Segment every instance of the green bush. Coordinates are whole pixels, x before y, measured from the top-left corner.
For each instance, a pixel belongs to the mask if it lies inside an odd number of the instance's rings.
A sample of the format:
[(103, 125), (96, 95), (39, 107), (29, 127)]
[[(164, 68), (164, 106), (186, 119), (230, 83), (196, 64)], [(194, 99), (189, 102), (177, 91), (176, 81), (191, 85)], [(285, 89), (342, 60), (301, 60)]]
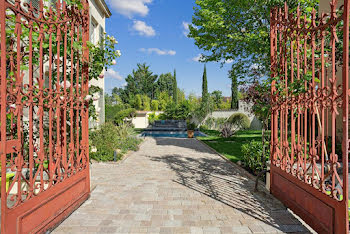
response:
[(176, 104), (172, 102), (167, 105), (165, 110), (164, 113), (166, 119), (173, 120), (183, 120), (187, 119), (190, 113), (190, 105), (188, 101), (185, 101), (180, 104), (176, 105)]
[(157, 100), (152, 100), (151, 103), (151, 110), (154, 111), (158, 111), (159, 109), (159, 101)]
[(242, 145), (241, 149), (243, 157), (242, 156), (242, 161), (245, 167), (250, 170), (254, 173), (256, 174), (261, 171), (265, 170), (267, 168), (263, 168), (263, 165), (266, 165), (266, 162), (269, 158), (270, 153), (269, 150), (269, 143), (267, 142), (265, 146), (266, 152), (265, 159), (265, 163), (263, 163), (262, 155), (263, 151), (263, 146), (262, 142), (258, 141), (251, 141), (250, 143)]
[(138, 146), (141, 142), (141, 140), (135, 137), (133, 129), (127, 124), (121, 124), (120, 126), (116, 126), (111, 123), (107, 123), (102, 125), (100, 129), (95, 131), (90, 131), (90, 157), (95, 160), (100, 161), (114, 161), (114, 151), (118, 149), (121, 151), (118, 156), (118, 160), (126, 153), (131, 150), (136, 151), (138, 148)]
[(237, 131), (238, 130), (234, 128), (233, 124), (232, 124), (228, 122), (227, 122), (223, 124), (221, 129), (220, 132), (222, 137), (224, 138), (228, 138), (234, 135)]
[(245, 130), (250, 128), (250, 120), (247, 115), (246, 115), (242, 113), (236, 113), (232, 115), (231, 115), (227, 121), (232, 124), (238, 129), (241, 130)]
[(115, 115), (122, 110), (125, 109), (125, 105), (121, 104), (123, 105), (105, 105), (105, 114), (106, 122), (113, 122), (114, 120)]
[(157, 115), (154, 111), (152, 114), (151, 112), (148, 116), (148, 118), (149, 124), (153, 124), (156, 120), (159, 120), (159, 115)]
[(122, 124), (126, 118), (131, 118), (135, 115), (136, 111), (134, 108), (130, 108), (122, 110), (121, 110), (115, 114), (114, 119), (114, 123), (118, 125)]
[(220, 118), (208, 117), (205, 121), (203, 125), (204, 125), (210, 130), (220, 130), (222, 129), (224, 124), (227, 122), (227, 118)]
[(123, 123), (115, 127), (116, 129), (116, 136), (121, 139), (125, 139), (131, 136), (135, 135), (135, 132), (133, 128), (130, 124), (126, 123)]
[(195, 130), (197, 126), (196, 125), (196, 124), (190, 121), (187, 121), (187, 130)]

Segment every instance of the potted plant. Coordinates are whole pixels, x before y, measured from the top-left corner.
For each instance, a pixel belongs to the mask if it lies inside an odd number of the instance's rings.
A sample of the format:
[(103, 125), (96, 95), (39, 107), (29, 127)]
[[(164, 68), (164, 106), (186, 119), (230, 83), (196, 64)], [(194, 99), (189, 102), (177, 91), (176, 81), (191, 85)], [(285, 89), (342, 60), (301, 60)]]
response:
[(194, 133), (196, 126), (193, 122), (189, 122), (188, 120), (187, 125), (187, 132), (188, 138), (192, 138), (194, 137)]

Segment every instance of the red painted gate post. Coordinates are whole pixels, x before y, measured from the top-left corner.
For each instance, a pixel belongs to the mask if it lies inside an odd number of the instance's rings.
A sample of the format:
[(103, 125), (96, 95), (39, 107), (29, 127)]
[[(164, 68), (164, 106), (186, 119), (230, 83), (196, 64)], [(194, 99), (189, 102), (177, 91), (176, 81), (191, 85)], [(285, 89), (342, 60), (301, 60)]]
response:
[[(0, 48), (1, 52), (0, 72), (1, 76), (0, 83), (1, 86), (0, 91), (0, 106), (1, 104), (0, 111), (0, 123), (6, 123), (6, 64), (6, 42), (5, 38), (6, 34), (5, 28), (6, 29), (5, 23), (6, 19), (5, 6), (5, 0), (0, 0), (0, 25), (1, 29), (0, 30), (1, 44)], [(5, 221), (7, 205), (6, 200), (6, 124), (1, 124), (0, 135), (1, 144), (0, 146), (1, 166), (2, 164), (1, 176), (2, 180), (1, 181), (1, 223), (3, 224)], [(1, 225), (1, 233), (5, 233), (5, 225)]]
[[(349, 63), (349, 16), (350, 4), (349, 0), (344, 0), (344, 19), (343, 40), (343, 59), (342, 78), (343, 100), (343, 139), (342, 143), (343, 159), (343, 199), (342, 201), (347, 209), (342, 211), (346, 213), (341, 216), (343, 217), (348, 217), (348, 165), (349, 145), (348, 135), (349, 123)], [(346, 229), (344, 233), (349, 233), (349, 219), (347, 218), (345, 222)]]

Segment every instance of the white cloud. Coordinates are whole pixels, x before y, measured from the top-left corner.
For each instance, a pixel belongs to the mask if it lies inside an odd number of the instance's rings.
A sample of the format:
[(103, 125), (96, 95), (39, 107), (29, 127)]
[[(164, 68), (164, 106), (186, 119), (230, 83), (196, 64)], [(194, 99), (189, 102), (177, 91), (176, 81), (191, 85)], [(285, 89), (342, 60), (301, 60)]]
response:
[(186, 22), (182, 22), (183, 29), (183, 31), (184, 29), (183, 34), (187, 37), (190, 31), (189, 28), (189, 24), (191, 23)]
[(145, 16), (149, 13), (149, 9), (147, 5), (148, 4), (152, 3), (153, 0), (108, 0), (109, 5), (115, 10), (119, 13), (128, 17), (131, 18), (135, 15)]
[(202, 58), (203, 60), (203, 55), (202, 54), (198, 54), (196, 57), (192, 58), (192, 61), (199, 62), (201, 62)]
[(105, 73), (105, 77), (107, 78), (121, 80), (124, 78), (119, 74), (119, 72), (114, 70), (110, 68), (111, 69), (108, 69)]
[(154, 29), (150, 26), (149, 26), (143, 21), (141, 21), (135, 20), (132, 28), (140, 34), (138, 35), (144, 36), (151, 37), (156, 35), (156, 33)]
[(172, 50), (162, 50), (158, 48), (152, 48), (144, 49), (146, 48), (141, 48), (140, 51), (143, 52), (148, 53), (150, 54), (155, 53), (159, 55), (168, 55), (172, 56), (176, 55), (176, 51)]

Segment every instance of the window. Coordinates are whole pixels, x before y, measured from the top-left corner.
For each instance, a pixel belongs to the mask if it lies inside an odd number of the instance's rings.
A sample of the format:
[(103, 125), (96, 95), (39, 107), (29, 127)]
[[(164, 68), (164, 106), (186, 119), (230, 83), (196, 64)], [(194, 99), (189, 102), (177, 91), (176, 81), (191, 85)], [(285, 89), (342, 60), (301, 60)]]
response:
[[(99, 28), (99, 42), (102, 42), (104, 39), (104, 35), (105, 37), (104, 33), (104, 29), (101, 25)], [(102, 44), (101, 45), (102, 47)]]

